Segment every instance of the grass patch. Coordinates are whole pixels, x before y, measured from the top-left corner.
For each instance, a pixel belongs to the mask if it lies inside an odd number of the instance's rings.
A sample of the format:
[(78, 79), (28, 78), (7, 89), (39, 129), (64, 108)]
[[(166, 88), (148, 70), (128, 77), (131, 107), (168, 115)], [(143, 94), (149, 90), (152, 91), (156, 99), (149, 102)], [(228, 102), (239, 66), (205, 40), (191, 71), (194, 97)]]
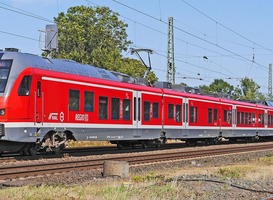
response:
[(268, 155), (264, 157), (262, 157), (258, 159), (259, 163), (262, 163), (260, 162), (267, 164), (273, 164), (273, 155), (271, 154), (269, 155)]
[(116, 146), (107, 141), (69, 141), (68, 144), (67, 148), (75, 148), (88, 147), (92, 147), (96, 146), (94, 147), (103, 146)]
[(254, 171), (255, 171), (255, 167), (251, 166), (239, 165), (241, 166), (235, 166), (225, 167), (219, 168), (216, 172), (217, 175), (222, 177), (225, 178), (232, 178), (236, 179), (240, 178), (245, 177), (247, 173)]
[(12, 199), (23, 200), (49, 200), (62, 199), (66, 200), (75, 199), (79, 200), (83, 199), (102, 200), (110, 200), (114, 199), (118, 200), (139, 199), (145, 199), (149, 200), (154, 199), (176, 199), (177, 194), (180, 190), (173, 185), (167, 183), (162, 185), (157, 184), (147, 185), (132, 185), (128, 186), (121, 183), (115, 183), (111, 183), (97, 184), (93, 184), (82, 186), (60, 186), (62, 185), (51, 187), (53, 186), (43, 186), (35, 187), (27, 186), (16, 188), (5, 188), (0, 189), (0, 193), (1, 199), (6, 200)]
[(131, 180), (137, 182), (151, 181), (164, 180), (165, 178), (165, 176), (156, 174), (152, 172), (146, 175), (142, 176), (137, 175), (132, 177)]

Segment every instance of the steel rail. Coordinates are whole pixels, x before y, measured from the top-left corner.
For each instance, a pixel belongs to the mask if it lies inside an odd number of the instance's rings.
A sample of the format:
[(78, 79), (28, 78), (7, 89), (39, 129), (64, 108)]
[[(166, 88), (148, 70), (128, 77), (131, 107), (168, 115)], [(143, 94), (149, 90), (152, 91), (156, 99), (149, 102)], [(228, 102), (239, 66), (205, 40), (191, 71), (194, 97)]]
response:
[(8, 166), (0, 167), (0, 180), (13, 179), (24, 177), (60, 173), (82, 170), (86, 170), (101, 169), (103, 166), (103, 162), (107, 160), (114, 160), (127, 161), (131, 166), (139, 164), (152, 164), (160, 162), (179, 160), (212, 156), (223, 155), (255, 151), (261, 151), (273, 149), (273, 144), (271, 144), (244, 146), (230, 147), (216, 146), (219, 148), (207, 149), (198, 149), (185, 151), (185, 148), (183, 151), (169, 152), (152, 152), (152, 154), (144, 155), (134, 155), (130, 154), (115, 156), (112, 155), (108, 157), (102, 158), (86, 158), (79, 160), (67, 160), (55, 162), (50, 161), (50, 163), (17, 165), (12, 165)]

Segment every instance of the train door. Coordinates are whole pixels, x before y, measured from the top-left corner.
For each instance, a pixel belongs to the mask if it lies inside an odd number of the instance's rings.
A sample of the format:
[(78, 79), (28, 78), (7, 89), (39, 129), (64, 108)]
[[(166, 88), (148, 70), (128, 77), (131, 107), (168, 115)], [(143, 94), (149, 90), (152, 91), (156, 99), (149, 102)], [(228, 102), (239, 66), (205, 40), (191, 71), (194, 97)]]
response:
[(182, 125), (183, 129), (187, 129), (188, 127), (188, 99), (184, 98), (186, 99), (183, 99), (183, 110), (182, 108), (183, 116), (183, 123)]
[(42, 125), (43, 125), (44, 119), (44, 93), (42, 92), (42, 88), (41, 79), (39, 78), (37, 78), (36, 85), (36, 89), (34, 93), (34, 114), (35, 112), (34, 124), (39, 123)]
[(134, 98), (133, 102), (134, 106), (133, 111), (133, 136), (135, 137), (139, 137), (141, 136), (141, 132), (140, 128), (141, 124), (141, 115), (140, 111), (141, 105), (141, 92), (139, 91), (134, 91), (133, 94), (133, 100)]
[(232, 112), (232, 129), (235, 130), (236, 130), (236, 105), (233, 105)]

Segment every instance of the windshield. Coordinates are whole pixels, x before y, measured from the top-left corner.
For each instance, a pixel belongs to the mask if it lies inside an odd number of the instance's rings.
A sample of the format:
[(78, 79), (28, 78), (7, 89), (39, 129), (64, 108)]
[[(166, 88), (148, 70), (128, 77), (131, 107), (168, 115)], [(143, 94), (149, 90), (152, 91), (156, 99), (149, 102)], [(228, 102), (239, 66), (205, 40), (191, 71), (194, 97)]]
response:
[(0, 93), (2, 93), (6, 90), (5, 89), (7, 82), (11, 66), (12, 60), (0, 60)]

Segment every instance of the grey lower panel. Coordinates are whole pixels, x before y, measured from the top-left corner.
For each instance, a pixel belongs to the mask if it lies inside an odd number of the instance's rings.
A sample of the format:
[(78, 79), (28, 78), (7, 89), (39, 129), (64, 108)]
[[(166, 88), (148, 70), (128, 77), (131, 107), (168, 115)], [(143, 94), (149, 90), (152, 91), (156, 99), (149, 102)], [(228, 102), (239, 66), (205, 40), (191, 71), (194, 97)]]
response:
[[(159, 139), (162, 135), (161, 136), (162, 129), (136, 129), (114, 128), (109, 127), (101, 128), (68, 128), (70, 127), (56, 129), (40, 127), (41, 128), (33, 127), (26, 128), (5, 128), (5, 135), (1, 139), (1, 140), (21, 142), (35, 142), (44, 138), (45, 134), (52, 130), (57, 131), (68, 131), (72, 132), (76, 140), (104, 140), (108, 141), (115, 140), (146, 140)], [(238, 130), (202, 129), (164, 129), (166, 139), (167, 138), (172, 139), (207, 138), (215, 138), (221, 136), (225, 138), (238, 137), (253, 137), (257, 135), (257, 131), (259, 136), (266, 137), (273, 136), (273, 130)]]
[(74, 137), (78, 140), (108, 140), (106, 141), (115, 140), (144, 140), (155, 139), (160, 138), (161, 130), (162, 129), (119, 129), (107, 128), (103, 129), (97, 128), (99, 129), (81, 129), (83, 130), (76, 129), (72, 129), (70, 130), (74, 133)]
[(164, 131), (166, 132), (166, 138), (175, 139), (179, 139), (198, 138), (214, 138), (219, 136), (219, 130), (213, 130), (195, 129), (196, 130), (190, 129), (179, 129), (181, 130), (173, 129), (168, 129)]

